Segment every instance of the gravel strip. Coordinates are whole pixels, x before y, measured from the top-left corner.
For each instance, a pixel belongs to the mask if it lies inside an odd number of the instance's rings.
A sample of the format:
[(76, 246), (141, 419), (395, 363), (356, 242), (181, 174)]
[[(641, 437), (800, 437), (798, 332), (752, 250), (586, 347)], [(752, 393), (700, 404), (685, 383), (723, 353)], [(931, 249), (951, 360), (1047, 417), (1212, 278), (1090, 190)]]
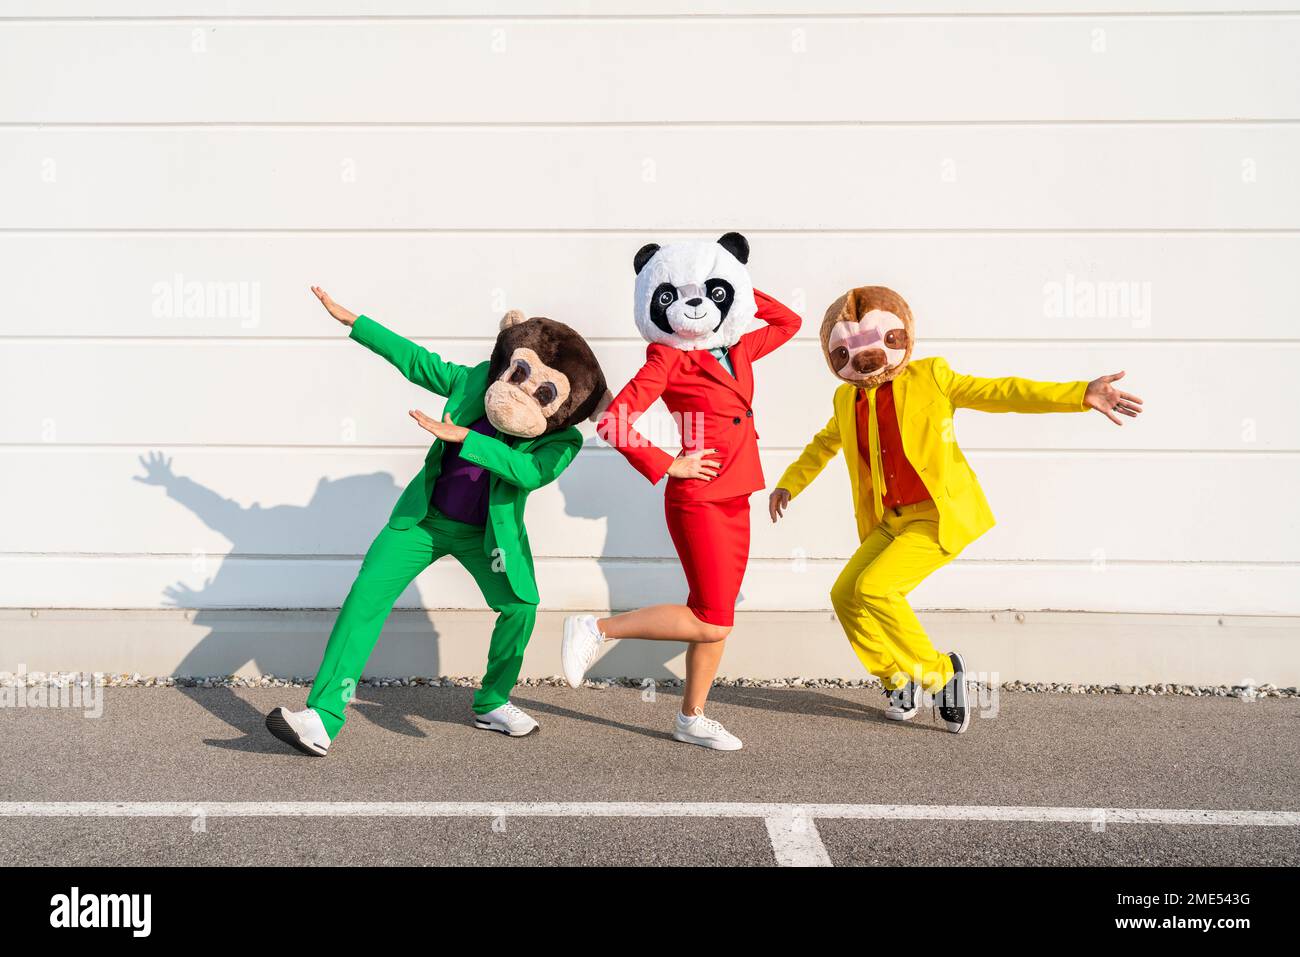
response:
[[(0, 687), (45, 687), (54, 688), (89, 687), (92, 683), (110, 687), (252, 688), (310, 687), (313, 679), (307, 676), (244, 675), (222, 676), (146, 676), (138, 674), (49, 673), (32, 671), (20, 673), (0, 672)], [(1293, 687), (1279, 688), (1273, 685), (1202, 686), (1168, 683), (1145, 685), (1095, 684), (1011, 681), (999, 684), (1000, 690), (1029, 693), (1165, 695), (1200, 697), (1268, 698), (1300, 698), (1300, 689)], [(879, 681), (873, 678), (855, 679), (791, 677), (774, 679), (717, 678), (714, 687), (779, 688), (879, 688)], [(480, 684), (477, 677), (365, 677), (359, 686), (370, 688), (394, 687), (475, 688)], [(647, 688), (681, 688), (682, 679), (625, 678), (592, 679), (585, 682), (585, 687), (598, 689), (616, 687)], [(560, 675), (545, 678), (520, 680), (518, 687), (563, 687), (568, 685)]]

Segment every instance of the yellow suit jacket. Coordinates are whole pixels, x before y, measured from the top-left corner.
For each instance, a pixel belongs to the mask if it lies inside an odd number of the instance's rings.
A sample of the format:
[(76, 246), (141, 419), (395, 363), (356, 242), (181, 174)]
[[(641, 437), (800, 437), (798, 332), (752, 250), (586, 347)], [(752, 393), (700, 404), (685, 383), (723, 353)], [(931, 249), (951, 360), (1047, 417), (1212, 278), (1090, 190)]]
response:
[[(1032, 413), (1086, 411), (1083, 400), (1088, 382), (1046, 383), (1016, 377), (982, 378), (955, 373), (943, 358), (912, 360), (893, 382), (893, 395), (905, 454), (930, 493), (939, 513), (939, 545), (947, 552), (955, 554), (994, 525), (994, 518), (976, 477), (955, 441), (952, 418), (956, 408), (971, 408), (989, 412), (1015, 412)], [(789, 491), (792, 499), (805, 489), (842, 447), (849, 472), (859, 537), (863, 541), (875, 525), (869, 468), (859, 451), (855, 402), (858, 387), (844, 383), (834, 392), (832, 417), (783, 475), (777, 485)]]

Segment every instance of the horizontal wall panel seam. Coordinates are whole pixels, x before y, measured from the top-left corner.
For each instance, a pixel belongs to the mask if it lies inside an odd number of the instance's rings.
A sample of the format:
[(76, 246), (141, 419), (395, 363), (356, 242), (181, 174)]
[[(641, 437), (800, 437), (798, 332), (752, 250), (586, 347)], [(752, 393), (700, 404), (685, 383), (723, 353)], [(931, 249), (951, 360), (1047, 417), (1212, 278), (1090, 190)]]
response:
[[(1189, 456), (1204, 457), (1209, 456), (1294, 457), (1300, 454), (1300, 450), (1276, 449), (1177, 449), (1147, 448), (1129, 449), (1010, 447), (991, 447), (964, 442), (963, 451), (985, 455), (1090, 456), (1153, 456), (1168, 457)], [(406, 453), (423, 455), (429, 444), (393, 445), (337, 444), (332, 445), (306, 444), (166, 443), (158, 443), (168, 450), (181, 449), (188, 451), (241, 451), (278, 454), (288, 451), (313, 453), (368, 452), (379, 454)], [(0, 450), (30, 451), (139, 450), (151, 447), (149, 442), (98, 443), (72, 442), (30, 443), (0, 443)], [(770, 445), (760, 443), (760, 450), (766, 453), (800, 453), (804, 446)], [(582, 454), (616, 454), (611, 447), (584, 446)]]
[[(49, 346), (111, 346), (129, 342), (139, 346), (257, 346), (272, 343), (306, 342), (315, 345), (339, 345), (352, 339), (322, 333), (318, 335), (0, 335), (0, 342)], [(925, 338), (926, 346), (1154, 346), (1166, 348), (1170, 346), (1300, 346), (1300, 338), (1288, 339), (1218, 339), (1202, 338), (1132, 339), (1118, 335), (1101, 335), (1094, 339), (1048, 339), (1009, 335), (1005, 337), (974, 337), (966, 338)], [(411, 335), (410, 341), (429, 346), (489, 346), (498, 341), (496, 335)], [(645, 340), (634, 335), (585, 335), (585, 340), (599, 346), (642, 346)], [(810, 334), (792, 340), (796, 343), (816, 342)]]
[(1111, 11), (1092, 13), (1085, 11), (995, 12), (966, 12), (902, 13), (898, 12), (832, 13), (779, 12), (767, 13), (609, 14), (521, 14), (497, 15), (486, 14), (316, 15), (204, 15), (6, 16), (0, 13), (0, 23), (89, 24), (198, 24), (216, 22), (228, 25), (255, 25), (263, 23), (309, 23), (382, 24), (456, 22), (497, 24), (547, 22), (583, 23), (720, 20), (734, 23), (788, 20), (793, 21), (846, 22), (880, 20), (1037, 20), (1041, 19), (1093, 21), (1099, 19), (1135, 20), (1252, 19), (1286, 19), (1300, 14), (1300, 10), (1225, 10), (1142, 11)]
[[(306, 236), (415, 234), (420, 235), (533, 236), (571, 236), (642, 235), (649, 231), (664, 234), (687, 236), (714, 236), (717, 228), (636, 226), (595, 228), (591, 227), (384, 227), (84, 227), (0, 226), (0, 235), (136, 235), (301, 235)], [(1210, 235), (1217, 236), (1300, 236), (1300, 227), (925, 227), (884, 227), (855, 229), (804, 227), (798, 228), (746, 227), (742, 225), (736, 227), (747, 235), (845, 237), (879, 235), (1061, 235), (1116, 236)]]
[[(0, 560), (117, 561), (125, 559), (139, 561), (188, 561), (194, 559), (193, 553), (151, 552), (140, 553), (16, 552), (0, 552)], [(1284, 560), (1275, 561), (1241, 560), (1174, 561), (1165, 559), (1106, 559), (1105, 566), (1134, 566), (1165, 568), (1223, 568), (1300, 569), (1300, 561)], [(220, 561), (287, 563), (358, 562), (365, 558), (363, 553), (343, 554), (214, 553), (202, 553)], [(652, 565), (675, 567), (681, 563), (674, 557), (605, 557), (593, 555), (565, 556), (538, 555), (534, 559), (537, 564)], [(1092, 568), (1098, 563), (1092, 559), (1045, 559), (1035, 558), (971, 559), (959, 557), (953, 560), (955, 564), (988, 567), (1038, 565), (1068, 568)], [(847, 559), (836, 557), (809, 557), (800, 560), (809, 565), (841, 567)], [(751, 557), (748, 565), (773, 567), (790, 565), (790, 558)]]
[(539, 122), (493, 121), (470, 123), (459, 121), (395, 121), (391, 122), (333, 121), (201, 121), (111, 122), (59, 121), (54, 122), (0, 121), (0, 130), (24, 130), (36, 133), (51, 131), (78, 132), (104, 130), (119, 132), (146, 132), (158, 130), (177, 132), (200, 132), (211, 130), (251, 132), (271, 130), (424, 130), (457, 131), (589, 129), (604, 130), (635, 129), (744, 129), (990, 127), (1093, 127), (1194, 126), (1289, 127), (1300, 123), (1300, 118), (1225, 118), (1214, 119), (1145, 118), (1125, 120), (1100, 118), (1065, 120), (1033, 119), (999, 120), (994, 119), (897, 121), (893, 120), (802, 120), (784, 119), (731, 121), (719, 119), (684, 121), (655, 120), (639, 121), (603, 121), (595, 120)]

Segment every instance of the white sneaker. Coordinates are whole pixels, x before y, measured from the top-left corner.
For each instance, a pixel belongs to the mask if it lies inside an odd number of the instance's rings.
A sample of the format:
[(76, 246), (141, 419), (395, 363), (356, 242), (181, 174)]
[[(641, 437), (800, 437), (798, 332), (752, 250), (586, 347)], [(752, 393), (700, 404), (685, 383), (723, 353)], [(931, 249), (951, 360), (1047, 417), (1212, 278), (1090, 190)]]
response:
[(743, 747), (742, 741), (723, 727), (720, 722), (704, 717), (702, 709), (697, 707), (695, 715), (689, 718), (679, 713), (676, 718), (673, 738), (678, 741), (723, 751), (736, 751)]
[(275, 736), (303, 753), (315, 756), (324, 756), (329, 748), (331, 741), (317, 712), (310, 707), (299, 711), (290, 711), (277, 706), (265, 719), (266, 728)]
[(580, 687), (604, 640), (596, 625), (596, 617), (589, 615), (574, 615), (565, 618), (561, 652), (563, 673), (569, 685), (573, 688)]
[(539, 730), (539, 723), (511, 702), (506, 703), (491, 711), (474, 717), (474, 724), (476, 728), (495, 731), (511, 736), (518, 737), (526, 736)]
[(884, 691), (889, 702), (884, 712), (884, 717), (889, 720), (898, 721), (907, 721), (914, 717), (919, 709), (918, 702), (919, 690), (915, 683), (909, 682), (903, 686), (893, 691), (888, 690)]

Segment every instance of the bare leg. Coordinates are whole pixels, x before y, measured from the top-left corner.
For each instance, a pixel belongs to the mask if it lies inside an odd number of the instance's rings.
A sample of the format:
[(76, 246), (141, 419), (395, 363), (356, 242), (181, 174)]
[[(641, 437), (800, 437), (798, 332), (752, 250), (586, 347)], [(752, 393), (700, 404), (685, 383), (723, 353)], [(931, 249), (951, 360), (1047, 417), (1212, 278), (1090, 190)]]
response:
[(703, 642), (690, 644), (686, 653), (686, 677), (684, 685), (681, 712), (689, 717), (695, 714), (697, 707), (702, 710), (718, 670), (725, 646), (725, 639), (713, 642)]
[(724, 640), (730, 629), (707, 624), (695, 616), (687, 606), (663, 604), (630, 611), (598, 620), (597, 627), (607, 639), (631, 638), (696, 642), (711, 642)]
[(703, 707), (720, 664), (730, 628), (704, 623), (685, 605), (657, 605), (597, 620), (597, 627), (607, 639), (633, 638), (690, 642), (686, 656), (686, 676), (683, 692), (682, 713), (688, 715)]

